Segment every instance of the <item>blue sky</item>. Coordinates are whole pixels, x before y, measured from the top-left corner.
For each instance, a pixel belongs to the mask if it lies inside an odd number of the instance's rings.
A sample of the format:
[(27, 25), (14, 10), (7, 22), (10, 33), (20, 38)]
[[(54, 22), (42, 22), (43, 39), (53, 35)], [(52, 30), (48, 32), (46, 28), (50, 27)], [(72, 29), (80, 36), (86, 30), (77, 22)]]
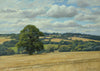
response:
[(50, 32), (50, 33), (54, 32), (65, 33), (67, 32), (82, 33), (96, 35), (100, 35), (100, 2), (99, 0), (4, 0), (0, 0), (0, 34), (11, 33), (19, 33), (25, 26), (30, 24), (34, 25), (40, 29), (41, 31), (46, 32)]

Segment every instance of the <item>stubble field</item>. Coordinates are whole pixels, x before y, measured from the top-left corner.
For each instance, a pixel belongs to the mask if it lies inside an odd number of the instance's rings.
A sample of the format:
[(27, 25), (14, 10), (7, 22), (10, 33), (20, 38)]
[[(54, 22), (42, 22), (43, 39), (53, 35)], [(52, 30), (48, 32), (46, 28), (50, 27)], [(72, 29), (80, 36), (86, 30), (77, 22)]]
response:
[(100, 71), (100, 51), (96, 51), (98, 52), (65, 52), (61, 53), (57, 52), (53, 53), (42, 54), (36, 55), (20, 55), (4, 56), (0, 56), (0, 71)]

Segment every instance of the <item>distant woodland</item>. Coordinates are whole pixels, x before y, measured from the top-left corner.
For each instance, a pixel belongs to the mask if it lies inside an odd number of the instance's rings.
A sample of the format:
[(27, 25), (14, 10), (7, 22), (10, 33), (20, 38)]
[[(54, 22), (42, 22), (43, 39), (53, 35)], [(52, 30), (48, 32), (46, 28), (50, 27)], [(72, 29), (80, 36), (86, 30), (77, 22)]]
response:
[[(44, 36), (40, 37), (39, 38), (40, 41), (43, 42), (44, 48), (45, 49), (38, 52), (39, 53), (48, 53), (57, 51), (60, 52), (68, 52), (83, 51), (100, 51), (100, 36), (97, 36), (88, 34), (72, 33), (62, 33), (64, 34), (60, 33), (44, 33)], [(0, 45), (0, 56), (5, 55), (21, 54), (27, 54), (27, 53), (24, 48), (18, 48), (14, 45), (16, 45), (17, 42), (18, 44), (19, 38), (19, 34), (0, 34), (1, 39), (3, 37), (6, 39), (8, 36), (11, 40), (10, 41), (6, 41), (1, 44)], [(72, 39), (72, 37), (76, 38), (76, 37), (80, 39)], [(35, 54), (37, 54), (37, 52), (32, 53)]]

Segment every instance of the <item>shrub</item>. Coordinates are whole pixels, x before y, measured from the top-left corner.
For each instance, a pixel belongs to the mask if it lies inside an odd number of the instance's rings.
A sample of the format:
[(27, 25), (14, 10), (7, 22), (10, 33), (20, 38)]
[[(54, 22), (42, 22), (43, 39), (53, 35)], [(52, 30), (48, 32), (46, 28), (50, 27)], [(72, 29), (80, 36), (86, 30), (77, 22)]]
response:
[(100, 46), (97, 46), (93, 49), (96, 51), (100, 51)]
[(44, 50), (46, 51), (44, 52), (48, 53), (53, 52), (57, 49), (54, 45), (50, 44), (46, 47), (48, 48)]

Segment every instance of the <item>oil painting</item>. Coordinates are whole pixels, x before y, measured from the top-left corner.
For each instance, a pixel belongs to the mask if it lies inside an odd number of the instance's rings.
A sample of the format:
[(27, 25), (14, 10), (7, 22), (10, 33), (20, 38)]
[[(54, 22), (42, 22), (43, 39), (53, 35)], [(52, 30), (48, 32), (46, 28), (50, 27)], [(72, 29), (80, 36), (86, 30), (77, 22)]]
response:
[(0, 71), (100, 71), (100, 0), (0, 0)]

